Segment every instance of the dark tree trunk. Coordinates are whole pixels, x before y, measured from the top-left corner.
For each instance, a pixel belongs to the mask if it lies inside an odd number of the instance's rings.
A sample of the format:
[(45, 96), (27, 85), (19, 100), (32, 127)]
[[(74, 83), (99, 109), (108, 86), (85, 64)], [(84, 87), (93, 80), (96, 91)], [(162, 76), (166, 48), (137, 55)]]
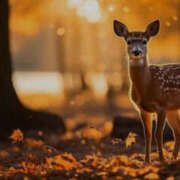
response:
[(64, 125), (61, 118), (60, 118), (55, 115), (43, 112), (38, 112), (28, 109), (22, 105), (18, 98), (12, 83), (12, 73), (11, 58), (9, 40), (9, 9), (8, 0), (0, 0), (0, 59), (0, 63), (1, 61), (0, 68), (0, 122), (0, 138), (6, 137), (11, 133), (13, 129), (19, 128), (23, 130), (36, 129), (55, 129), (59, 128), (65, 130)]

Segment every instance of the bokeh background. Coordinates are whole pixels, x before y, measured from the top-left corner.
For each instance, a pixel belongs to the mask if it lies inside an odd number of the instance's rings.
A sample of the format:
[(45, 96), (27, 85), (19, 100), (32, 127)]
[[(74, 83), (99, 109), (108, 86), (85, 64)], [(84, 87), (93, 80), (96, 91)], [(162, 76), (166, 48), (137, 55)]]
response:
[(11, 48), (13, 59), (14, 74), (13, 77), (14, 84), (18, 94), (25, 105), (37, 109), (47, 109), (62, 115), (70, 121), (73, 127), (73, 118), (80, 121), (86, 121), (90, 118), (94, 121), (102, 122), (107, 119), (111, 120), (115, 114), (119, 114), (127, 116), (137, 116), (128, 99), (128, 86), (127, 63), (125, 47), (125, 43), (114, 34), (112, 25), (114, 19), (121, 21), (127, 25), (130, 31), (137, 30), (145, 30), (147, 24), (156, 19), (160, 19), (161, 23), (161, 27), (159, 35), (153, 39), (149, 44), (148, 52), (151, 63), (159, 63), (180, 62), (180, 0), (165, 0), (161, 1), (149, 0), (89, 0), (23, 0), (20, 4), (19, 0), (10, 0), (11, 12), (10, 20), (11, 40)]

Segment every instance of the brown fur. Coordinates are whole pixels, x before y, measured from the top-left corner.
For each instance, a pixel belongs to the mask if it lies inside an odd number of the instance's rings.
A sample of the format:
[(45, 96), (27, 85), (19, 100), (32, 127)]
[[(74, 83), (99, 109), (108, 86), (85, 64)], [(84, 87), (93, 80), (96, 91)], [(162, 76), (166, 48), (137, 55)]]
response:
[(144, 129), (146, 144), (146, 152), (145, 161), (150, 162), (151, 141), (152, 131), (152, 125), (151, 114), (156, 112), (157, 116), (157, 125), (155, 135), (157, 143), (160, 161), (164, 161), (163, 150), (162, 152), (163, 144), (162, 137), (166, 116), (168, 117), (168, 121), (173, 130), (175, 138), (175, 148), (173, 154), (174, 158), (177, 157), (180, 146), (180, 115), (178, 110), (180, 107), (180, 64), (172, 64), (157, 66), (159, 65), (149, 65), (147, 57), (147, 51), (146, 44), (149, 40), (151, 36), (155, 36), (159, 30), (159, 21), (155, 21), (147, 26), (146, 32), (129, 32), (127, 28), (124, 24), (114, 21), (114, 29), (116, 34), (123, 37), (127, 43), (127, 49), (129, 57), (129, 76), (131, 84), (130, 93), (131, 99), (137, 108), (141, 117)]

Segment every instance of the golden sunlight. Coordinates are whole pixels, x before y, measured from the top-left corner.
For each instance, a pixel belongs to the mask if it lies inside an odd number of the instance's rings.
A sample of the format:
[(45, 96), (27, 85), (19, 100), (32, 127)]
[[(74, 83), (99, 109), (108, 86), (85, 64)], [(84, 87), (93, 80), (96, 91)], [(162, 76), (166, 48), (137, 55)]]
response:
[(93, 91), (96, 96), (101, 97), (99, 96), (104, 97), (106, 95), (108, 90), (108, 86), (106, 78), (104, 74), (102, 73), (87, 73), (86, 79)]
[(77, 12), (77, 15), (81, 17), (85, 17), (86, 18), (88, 22), (94, 23), (100, 21), (101, 17), (101, 10), (99, 4), (97, 0), (84, 0), (86, 1), (78, 0), (68, 0), (68, 3), (69, 7), (74, 8), (76, 8)]
[(115, 8), (113, 5), (111, 5), (108, 7), (108, 11), (113, 12)]
[(71, 8), (78, 7), (81, 3), (82, 5), (83, 0), (68, 0), (68, 4), (70, 8), (71, 6)]

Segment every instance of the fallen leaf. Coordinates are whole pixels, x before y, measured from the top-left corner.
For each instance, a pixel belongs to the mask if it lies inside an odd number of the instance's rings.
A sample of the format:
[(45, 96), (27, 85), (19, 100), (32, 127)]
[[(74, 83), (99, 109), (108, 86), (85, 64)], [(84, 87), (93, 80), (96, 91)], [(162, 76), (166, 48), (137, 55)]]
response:
[(143, 178), (150, 180), (154, 180), (159, 179), (159, 175), (155, 173), (150, 173), (144, 176), (146, 177)]
[(21, 130), (20, 129), (16, 129), (16, 131), (15, 129), (9, 138), (12, 140), (12, 143), (16, 143), (21, 142), (24, 140), (24, 136)]
[(166, 178), (166, 180), (175, 180), (173, 176), (169, 176), (171, 177)]
[(70, 154), (66, 153), (63, 154), (55, 156), (54, 157), (46, 158), (46, 161), (50, 168), (54, 168), (60, 170), (70, 170), (76, 167), (77, 166), (77, 162), (75, 158)]
[(27, 148), (31, 148), (40, 147), (44, 145), (44, 142), (43, 141), (30, 138), (26, 138), (28, 139), (25, 139), (25, 144), (23, 145)]
[(102, 138), (102, 133), (94, 128), (87, 128), (83, 130), (83, 137), (86, 138), (90, 139), (99, 140)]
[(128, 147), (132, 145), (134, 142), (135, 144), (136, 138), (134, 137), (138, 136), (134, 133), (130, 132), (127, 137), (125, 141), (126, 147)]

